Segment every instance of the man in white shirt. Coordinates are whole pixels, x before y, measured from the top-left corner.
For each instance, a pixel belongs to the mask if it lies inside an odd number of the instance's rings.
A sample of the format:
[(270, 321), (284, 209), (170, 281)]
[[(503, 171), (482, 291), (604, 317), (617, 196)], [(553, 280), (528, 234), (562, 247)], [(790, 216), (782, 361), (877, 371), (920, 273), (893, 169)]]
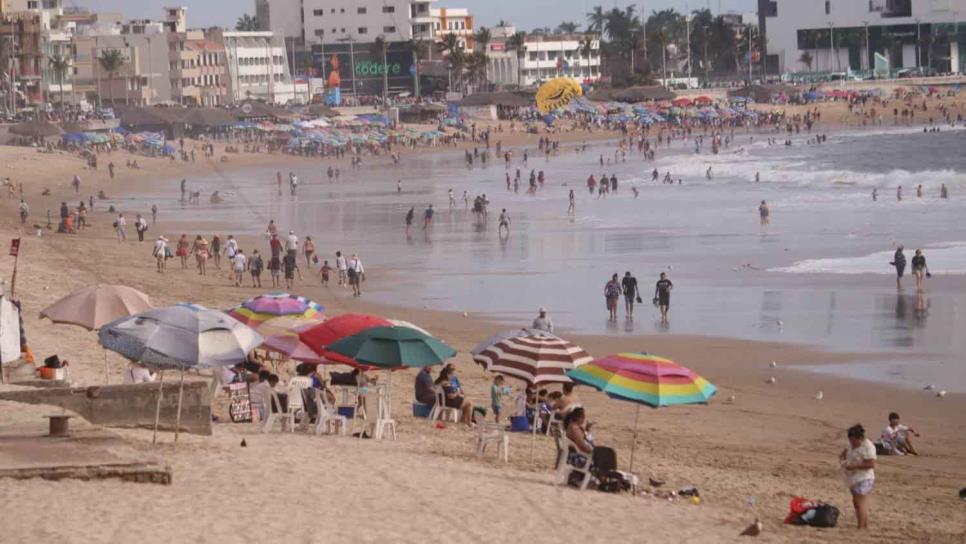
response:
[(160, 273), (164, 273), (167, 255), (167, 240), (163, 235), (158, 237), (157, 241), (155, 242), (152, 254), (156, 258), (157, 264), (157, 271)]
[(148, 227), (147, 221), (140, 215), (142, 214), (137, 214), (135, 224), (136, 231), (140, 242), (144, 242), (144, 233)]
[(350, 284), (353, 289), (353, 296), (361, 296), (361, 282), (364, 276), (365, 271), (361, 260), (357, 255), (353, 254), (352, 258), (348, 264), (348, 275)]
[(537, 330), (549, 333), (553, 333), (554, 329), (553, 322), (547, 315), (545, 308), (539, 308), (539, 313), (538, 317), (534, 319), (531, 328)]
[(247, 259), (242, 250), (239, 248), (232, 258), (232, 264), (233, 278), (235, 287), (241, 287), (242, 280), (247, 267)]
[(126, 220), (123, 215), (124, 214), (120, 212), (115, 222), (115, 227), (118, 240), (120, 242), (126, 241)]
[(286, 243), (286, 248), (288, 255), (292, 256), (293, 258), (297, 257), (297, 252), (299, 244), (298, 238), (293, 231), (289, 231), (289, 234)]
[(347, 283), (347, 273), (348, 267), (347, 262), (344, 256), (340, 251), (336, 251), (336, 267), (338, 271), (339, 277), (339, 285), (344, 287)]

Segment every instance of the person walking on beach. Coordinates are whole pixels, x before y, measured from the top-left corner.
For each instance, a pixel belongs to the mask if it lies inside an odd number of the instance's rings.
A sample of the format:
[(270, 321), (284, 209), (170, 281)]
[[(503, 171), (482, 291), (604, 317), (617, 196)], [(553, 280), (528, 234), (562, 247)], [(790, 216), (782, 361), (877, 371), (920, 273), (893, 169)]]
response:
[(609, 313), (609, 321), (617, 321), (617, 310), (618, 300), (622, 292), (620, 284), (618, 280), (618, 274), (614, 273), (610, 281), (606, 282), (604, 289), (605, 303)]
[(626, 271), (625, 275), (621, 283), (625, 301), (626, 318), (632, 321), (635, 300), (640, 298), (637, 279), (633, 276), (630, 271)]
[(845, 482), (852, 496), (857, 522), (857, 529), (868, 529), (868, 497), (874, 489), (875, 480), (876, 452), (874, 444), (865, 437), (865, 431), (862, 425), (857, 424), (847, 429), (848, 445), (839, 455), (840, 465), (843, 471)]
[(81, 180), (79, 176), (74, 174), (71, 184), (75, 191), (75, 193), (79, 193), (80, 183), (81, 185)]
[(659, 279), (656, 284), (654, 297), (657, 302), (658, 307), (661, 314), (661, 324), (668, 324), (668, 314), (670, 302), (670, 295), (673, 288), (673, 283), (667, 278), (667, 274), (661, 271)]
[(914, 256), (911, 261), (911, 267), (912, 273), (915, 278), (917, 291), (922, 291), (923, 287), (923, 282), (925, 277), (932, 277), (927, 268), (926, 260), (922, 253), (921, 249), (916, 249)]
[(940, 190), (940, 198), (943, 199), (948, 199), (948, 192), (947, 188), (944, 183), (943, 185), (942, 183)]
[(157, 223), (157, 218), (158, 210), (157, 205), (152, 205), (151, 210), (152, 220), (152, 224), (156, 225)]
[(327, 260), (324, 260), (320, 269), (321, 284), (327, 287), (329, 282), (330, 272), (331, 274), (331, 268)]
[(114, 223), (115, 228), (117, 236), (119, 242), (123, 242), (126, 241), (126, 220), (124, 217), (123, 213), (119, 213), (117, 218)]
[(282, 264), (284, 275), (286, 289), (291, 290), (293, 285), (296, 267), (297, 267), (296, 258), (294, 254), (288, 252), (282, 260)]
[(220, 269), (221, 253), (222, 248), (221, 239), (218, 234), (213, 234), (213, 237), (211, 241), (210, 248), (209, 256), (214, 260), (214, 263), (217, 269)]
[(281, 260), (279, 255), (273, 254), (270, 259), (268, 265), (269, 272), (272, 279), (272, 288), (279, 288), (279, 277), (281, 266)]
[(902, 199), (902, 186), (900, 185), (897, 187), (896, 196), (897, 201), (901, 201)]
[(506, 231), (506, 236), (509, 236), (510, 230), (510, 220), (507, 212), (505, 208), (501, 212), (499, 219), (498, 233), (502, 236), (505, 228)]
[[(240, 251), (237, 242), (232, 235), (228, 235), (224, 251), (227, 260), (229, 264), (229, 276), (230, 280), (235, 280), (236, 278), (235, 270), (233, 266), (235, 256)], [(237, 282), (241, 282), (241, 278), (237, 278)]]
[(570, 189), (569, 193), (569, 197), (568, 216), (575, 216), (575, 193), (573, 189)]
[(180, 183), (180, 190), (181, 196), (180, 201), (183, 202), (185, 201), (186, 189), (186, 180), (187, 179), (183, 178)]
[(337, 251), (335, 263), (336, 263), (336, 269), (338, 270), (339, 280), (338, 285), (341, 287), (345, 287), (347, 284), (347, 274), (348, 266), (347, 261), (341, 251)]
[(242, 249), (238, 249), (235, 253), (231, 260), (233, 276), (233, 282), (235, 287), (241, 287), (244, 275), (248, 265), (247, 258), (244, 254)]
[(769, 224), (769, 208), (765, 200), (762, 200), (760, 206), (758, 207), (760, 218), (760, 225), (764, 226)]
[(264, 267), (264, 262), (258, 250), (253, 250), (252, 256), (248, 264), (252, 280), (252, 288), (261, 288), (261, 281), (260, 277)]
[(361, 284), (365, 277), (365, 271), (361, 259), (354, 253), (348, 264), (348, 274), (349, 282), (353, 290), (353, 296), (361, 296)]
[(902, 288), (901, 282), (906, 265), (906, 259), (904, 253), (904, 246), (899, 245), (894, 254), (894, 259), (890, 264), (895, 267), (897, 275), (897, 289), (901, 290)]
[(543, 307), (538, 308), (538, 316), (533, 321), (531, 327), (532, 329), (553, 334), (554, 330), (554, 326), (552, 320), (548, 317), (546, 309)]
[(152, 253), (156, 260), (157, 272), (162, 273), (165, 271), (165, 267), (168, 249), (167, 246), (167, 240), (162, 234), (156, 241)]
[(277, 193), (280, 197), (282, 193), (282, 176), (280, 171), (277, 171), (276, 174)]
[(144, 242), (144, 234), (148, 228), (147, 221), (143, 218), (141, 214), (136, 214), (135, 227), (139, 242)]
[(434, 212), (432, 204), (429, 204), (428, 208), (424, 211), (424, 230), (427, 230), (432, 224)]
[(873, 188), (872, 191), (871, 195), (873, 202), (876, 202), (877, 200), (877, 188)]
[(209, 243), (199, 233), (194, 241), (191, 252), (195, 255), (199, 275), (206, 275), (206, 264), (209, 257)]
[(295, 234), (294, 231), (290, 230), (286, 243), (286, 253), (294, 259), (297, 255), (298, 248), (299, 242), (298, 238)]
[(182, 234), (177, 243), (176, 251), (176, 255), (180, 258), (182, 269), (187, 269), (187, 259), (189, 252), (190, 248), (190, 244), (186, 234)]
[(25, 200), (21, 199), (19, 206), (19, 212), (21, 223), (21, 225), (24, 225), (26, 221), (29, 216), (29, 207)]
[(456, 201), (454, 193), (451, 187), (448, 191), (449, 205), (450, 209), (452, 209), (456, 207)]
[(414, 207), (411, 207), (407, 213), (405, 217), (406, 233), (409, 234), (411, 226), (413, 222), (414, 218)]
[(311, 265), (312, 259), (315, 251), (314, 244), (310, 236), (306, 236), (303, 246), (303, 251), (306, 263), (307, 268), (311, 270)]

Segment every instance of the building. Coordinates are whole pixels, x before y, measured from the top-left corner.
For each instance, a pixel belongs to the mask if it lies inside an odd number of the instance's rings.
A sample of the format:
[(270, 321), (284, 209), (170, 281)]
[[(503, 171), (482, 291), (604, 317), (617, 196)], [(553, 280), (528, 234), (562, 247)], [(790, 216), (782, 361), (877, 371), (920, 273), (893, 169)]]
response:
[(838, 72), (868, 70), (875, 66), (875, 53), (887, 59), (891, 69), (922, 67), (926, 71), (963, 73), (966, 62), (966, 0), (770, 0), (764, 19), (767, 36), (767, 54), (770, 68), (774, 63), (778, 72)]
[(601, 75), (601, 60), (598, 40), (595, 35), (587, 34), (559, 35), (528, 35), (522, 50), (512, 50), (510, 44), (510, 37), (517, 31), (513, 26), (496, 27), (491, 30), (492, 40), (488, 45), (488, 78), (496, 85), (529, 87), (555, 77), (565, 76), (572, 77), (584, 82), (597, 81)]
[(460, 8), (431, 8), (433, 39), (436, 43), (442, 42), (447, 35), (453, 35), (457, 37), (457, 42), (463, 49), (474, 50), (474, 45), (473, 41), (474, 31), (473, 18), (466, 9)]
[(290, 102), (304, 102), (308, 101), (307, 86), (298, 86), (292, 79), (284, 40), (270, 31), (225, 31), (213, 29), (206, 38), (210, 41), (220, 43), (224, 47), (227, 72), (227, 96), (229, 102), (237, 102), (249, 99), (263, 100), (270, 103), (283, 104)]

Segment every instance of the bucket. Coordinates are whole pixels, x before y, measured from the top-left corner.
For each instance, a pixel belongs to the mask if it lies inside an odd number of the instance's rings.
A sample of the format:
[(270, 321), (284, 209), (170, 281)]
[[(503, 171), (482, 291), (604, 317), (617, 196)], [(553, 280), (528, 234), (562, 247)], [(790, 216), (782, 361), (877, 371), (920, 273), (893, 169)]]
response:
[(433, 405), (420, 403), (418, 402), (412, 402), (412, 412), (414, 417), (423, 418), (428, 418), (432, 410)]
[(337, 408), (337, 414), (345, 417), (350, 420), (354, 417), (355, 407), (351, 406), (341, 406)]
[(531, 430), (529, 422), (526, 416), (511, 416), (510, 419), (510, 432), (530, 432)]
[(56, 372), (55, 371), (56, 369), (45, 366), (38, 368), (41, 379), (47, 380), (51, 380), (55, 379)]

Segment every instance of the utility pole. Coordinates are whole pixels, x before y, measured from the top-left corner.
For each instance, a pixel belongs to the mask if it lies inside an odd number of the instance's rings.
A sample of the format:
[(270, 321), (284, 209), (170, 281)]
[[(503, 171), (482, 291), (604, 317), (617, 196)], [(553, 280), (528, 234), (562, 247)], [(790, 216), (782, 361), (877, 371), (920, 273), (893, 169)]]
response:
[(685, 13), (686, 29), (686, 33), (688, 56), (688, 69), (687, 78), (688, 76), (687, 88), (691, 90), (692, 66), (692, 56), (690, 26), (690, 13)]
[(919, 18), (915, 19), (916, 25), (916, 35), (917, 33), (916, 47), (917, 67), (921, 69), (922, 67), (921, 41), (921, 22)]
[(865, 58), (866, 70), (872, 70), (871, 61), (872, 55), (871, 57), (869, 34), (869, 21), (863, 21), (864, 26), (865, 30)]
[(834, 46), (834, 23), (829, 22), (830, 32), (830, 38), (829, 43), (830, 47), (829, 66), (829, 71), (832, 72), (831, 54), (835, 54), (837, 58), (837, 52)]

